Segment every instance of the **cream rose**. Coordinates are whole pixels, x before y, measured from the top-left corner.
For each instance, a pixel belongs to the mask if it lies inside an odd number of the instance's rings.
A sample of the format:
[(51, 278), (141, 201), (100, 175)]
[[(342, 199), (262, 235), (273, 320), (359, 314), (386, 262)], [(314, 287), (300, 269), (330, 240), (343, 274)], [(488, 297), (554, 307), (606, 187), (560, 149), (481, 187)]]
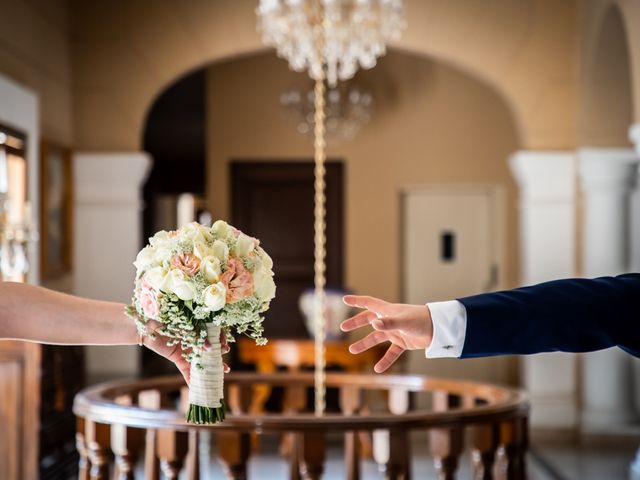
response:
[(175, 269), (170, 271), (166, 276), (162, 286), (162, 290), (174, 293), (179, 298), (184, 301), (193, 300), (196, 294), (196, 287), (181, 270)]
[(213, 244), (212, 249), (213, 255), (218, 258), (222, 262), (226, 262), (229, 257), (229, 249), (226, 243), (220, 240), (216, 240)]
[(158, 232), (148, 240), (151, 246), (156, 247), (162, 244), (165, 244), (170, 242), (172, 237), (171, 236), (169, 232), (163, 230)]
[(142, 271), (146, 270), (154, 263), (155, 257), (155, 249), (150, 246), (145, 246), (138, 254), (133, 264), (138, 271)]
[(231, 233), (231, 228), (225, 221), (219, 220), (211, 226), (211, 231), (216, 237), (221, 238), (227, 238)]
[(241, 257), (245, 257), (253, 251), (257, 245), (257, 240), (241, 232), (237, 239), (235, 250), (236, 255)]
[(269, 301), (275, 297), (276, 289), (275, 283), (271, 274), (268, 270), (260, 269), (254, 273), (254, 290), (255, 294), (261, 301), (265, 302)]
[(196, 222), (192, 222), (180, 228), (179, 235), (183, 240), (189, 240), (195, 243), (205, 243), (211, 239), (211, 237), (207, 229), (202, 226)]
[(225, 306), (226, 302), (226, 298), (227, 290), (225, 285), (221, 282), (220, 282), (207, 286), (203, 292), (203, 302), (205, 306), (209, 311), (214, 312), (220, 310)]
[(144, 275), (144, 279), (150, 286), (156, 290), (160, 290), (163, 286), (167, 272), (164, 268), (158, 266), (148, 270)]
[(267, 254), (265, 250), (258, 246), (257, 250), (259, 254), (261, 261), (262, 266), (268, 270), (270, 270), (269, 271), (273, 269), (273, 261), (269, 255)]
[(206, 243), (198, 242), (194, 243), (193, 250), (193, 254), (202, 262), (206, 258), (213, 255), (213, 249)]
[(208, 256), (201, 261), (200, 270), (206, 279), (210, 283), (215, 283), (219, 281), (221, 272), (221, 262), (217, 257), (213, 256)]

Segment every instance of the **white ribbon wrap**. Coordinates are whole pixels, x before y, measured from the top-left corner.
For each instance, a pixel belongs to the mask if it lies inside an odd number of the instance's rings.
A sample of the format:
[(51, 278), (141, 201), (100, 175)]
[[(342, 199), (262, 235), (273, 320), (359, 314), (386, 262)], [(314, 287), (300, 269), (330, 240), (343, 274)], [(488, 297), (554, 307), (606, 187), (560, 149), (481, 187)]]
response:
[(207, 326), (208, 339), (211, 346), (210, 350), (202, 352), (199, 362), (203, 368), (197, 368), (195, 359), (192, 363), (191, 368), (189, 394), (189, 403), (195, 405), (216, 408), (222, 406), (221, 401), (223, 398), (223, 384), (224, 376), (220, 338), (220, 328), (209, 324)]

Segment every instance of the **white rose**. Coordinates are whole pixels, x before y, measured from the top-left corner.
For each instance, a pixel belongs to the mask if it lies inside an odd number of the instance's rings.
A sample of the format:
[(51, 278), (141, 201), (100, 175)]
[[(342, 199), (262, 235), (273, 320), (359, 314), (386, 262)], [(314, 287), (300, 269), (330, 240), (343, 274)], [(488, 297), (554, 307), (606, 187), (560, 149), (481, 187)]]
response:
[(193, 300), (196, 294), (196, 287), (186, 276), (181, 270), (175, 269), (169, 272), (166, 276), (162, 286), (162, 290), (174, 293), (179, 298), (184, 301)]
[(138, 254), (135, 261), (134, 260), (134, 265), (138, 271), (144, 271), (153, 264), (154, 260), (155, 249), (151, 246), (147, 246), (141, 250)]
[(227, 291), (226, 288), (222, 282), (218, 282), (217, 283), (207, 286), (203, 292), (203, 301), (205, 306), (209, 311), (214, 312), (224, 308), (226, 301), (226, 295)]
[(213, 251), (211, 247), (205, 243), (199, 242), (195, 242), (193, 248), (193, 254), (202, 262), (206, 258), (213, 255)]
[(154, 248), (154, 262), (161, 265), (166, 264), (170, 261), (173, 255), (172, 249), (169, 244), (163, 244)]
[(220, 240), (216, 240), (213, 244), (212, 248), (213, 254), (216, 257), (222, 262), (227, 262), (229, 255), (229, 250), (228, 246), (225, 242)]
[(195, 242), (205, 243), (210, 239), (210, 235), (206, 228), (196, 222), (192, 222), (180, 228), (179, 235), (180, 238), (189, 240)]
[(235, 250), (237, 256), (244, 257), (253, 251), (256, 245), (256, 240), (253, 238), (243, 233), (238, 236), (236, 245)]
[(169, 234), (169, 232), (163, 230), (158, 232), (148, 240), (151, 246), (156, 247), (162, 244), (166, 244), (166, 243), (170, 242), (171, 238)]
[(231, 233), (231, 229), (229, 225), (224, 221), (218, 220), (211, 226), (211, 231), (216, 237), (221, 238), (227, 238)]
[(201, 260), (200, 270), (209, 283), (219, 282), (219, 277), (221, 273), (221, 262), (217, 257), (213, 256), (209, 256)]
[(275, 283), (272, 276), (270, 272), (261, 269), (254, 274), (254, 290), (256, 295), (261, 301), (265, 302), (269, 301), (275, 297), (276, 289)]
[(258, 251), (261, 258), (261, 262), (264, 267), (265, 268), (270, 271), (273, 269), (273, 261), (269, 255), (267, 254), (265, 250), (260, 247), (258, 247)]
[(150, 269), (144, 274), (144, 279), (150, 286), (156, 290), (160, 290), (163, 286), (167, 274), (166, 270), (159, 266)]

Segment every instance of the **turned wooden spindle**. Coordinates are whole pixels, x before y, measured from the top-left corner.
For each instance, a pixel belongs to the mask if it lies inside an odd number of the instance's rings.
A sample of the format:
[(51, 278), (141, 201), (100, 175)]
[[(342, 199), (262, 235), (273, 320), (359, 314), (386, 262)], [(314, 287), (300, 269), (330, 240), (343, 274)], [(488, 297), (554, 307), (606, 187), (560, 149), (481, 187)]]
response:
[[(157, 429), (147, 428), (144, 441), (145, 445), (145, 452), (144, 465), (145, 479), (150, 480), (158, 480), (160, 476), (160, 465), (157, 453)], [(160, 409), (162, 405), (162, 394), (157, 390), (145, 390), (138, 393), (138, 405), (142, 408), (156, 410)]]
[[(439, 480), (453, 480), (458, 467), (460, 454), (462, 454), (464, 441), (462, 428), (458, 427), (448, 427), (446, 428), (437, 428), (429, 430), (429, 441), (431, 453), (434, 458), (434, 463)], [(460, 405), (461, 401), (460, 397), (451, 395), (446, 391), (434, 391), (432, 395), (433, 406), (433, 410), (437, 412), (446, 411), (453, 407)]]
[[(130, 427), (120, 424), (113, 424), (111, 427), (110, 437), (111, 449), (115, 457), (115, 473), (114, 478), (118, 480), (128, 480), (134, 478), (133, 471), (144, 437), (144, 431), (140, 429)], [(125, 395), (114, 398), (115, 403), (119, 405), (132, 405), (132, 399), (130, 395)]]
[(251, 437), (249, 433), (241, 432), (218, 432), (216, 436), (220, 458), (226, 474), (229, 479), (236, 480), (246, 480), (247, 476), (247, 467), (251, 452)]
[(78, 480), (89, 480), (89, 473), (90, 465), (88, 455), (88, 450), (85, 437), (85, 419), (82, 417), (77, 417), (76, 428), (76, 448), (79, 454), (78, 471)]
[[(355, 480), (360, 478), (360, 450), (357, 435), (358, 431), (349, 431), (344, 434), (345, 440), (345, 462), (346, 478), (349, 480)], [(340, 394), (339, 401), (341, 410), (343, 415), (348, 416), (353, 415), (358, 413), (362, 404), (361, 391), (358, 387), (351, 385), (345, 385), (340, 388)]]
[(249, 411), (250, 411), (252, 399), (252, 390), (250, 386), (233, 384), (227, 385), (226, 402), (228, 411), (234, 415), (240, 415)]
[(320, 480), (324, 470), (325, 450), (325, 432), (320, 432), (312, 431), (310, 432), (305, 432), (299, 435), (300, 443), (299, 442), (300, 452), (300, 474), (303, 480)]
[(526, 452), (528, 448), (528, 420), (525, 416), (500, 423), (500, 443), (502, 444), (506, 461), (506, 478), (509, 480), (526, 480)]
[(110, 431), (110, 425), (94, 422), (89, 420), (85, 420), (85, 436), (89, 459), (91, 464), (90, 471), (90, 480), (104, 480), (108, 479)]
[[(197, 428), (188, 431), (188, 452), (186, 456), (185, 465), (186, 480), (192, 480), (199, 479), (200, 475), (199, 433)], [(179, 403), (180, 407), (180, 411), (186, 412), (188, 410), (189, 402), (189, 388), (185, 385), (180, 390), (180, 399)]]
[[(290, 480), (300, 480), (301, 438), (299, 434), (291, 432), (284, 432), (280, 446), (280, 454), (289, 458), (290, 472)], [(292, 385), (285, 389), (283, 401), (283, 414), (288, 415), (293, 415), (304, 410), (306, 406), (306, 392), (304, 387), (299, 385)]]
[[(373, 456), (380, 468), (384, 473), (386, 479), (393, 480), (405, 480), (410, 478), (410, 446), (408, 438), (408, 431), (403, 428), (395, 428), (387, 430), (378, 430), (374, 432), (373, 439)], [(401, 415), (409, 412), (410, 402), (410, 396), (408, 390), (401, 388), (393, 388), (388, 393), (388, 403), (389, 411), (394, 415)]]
[(491, 480), (494, 476), (494, 468), (496, 457), (500, 442), (500, 433), (499, 424), (485, 424), (473, 425), (468, 428), (469, 439), (472, 447), (473, 475), (474, 480)]
[(186, 472), (186, 480), (198, 480), (200, 477), (200, 470), (199, 437), (199, 432), (196, 430), (190, 430), (188, 433), (188, 451), (185, 468)]
[(159, 429), (157, 432), (157, 452), (160, 459), (160, 466), (162, 471), (167, 479), (177, 479), (179, 474), (183, 467), (188, 450), (188, 436), (187, 432), (177, 431), (170, 429)]

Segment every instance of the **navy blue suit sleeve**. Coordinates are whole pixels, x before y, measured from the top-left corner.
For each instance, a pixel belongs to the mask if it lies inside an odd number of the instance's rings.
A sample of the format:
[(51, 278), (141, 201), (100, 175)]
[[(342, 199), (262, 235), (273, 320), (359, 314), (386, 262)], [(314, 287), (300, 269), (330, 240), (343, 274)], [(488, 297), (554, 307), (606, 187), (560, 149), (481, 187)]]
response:
[(467, 319), (465, 341), (461, 358), (509, 354), (528, 354), (553, 351), (580, 352), (593, 351), (617, 346), (636, 356), (640, 356), (640, 314), (638, 308), (640, 301), (640, 274), (634, 273), (617, 276), (592, 279), (570, 279), (553, 281), (507, 291), (482, 294), (458, 299), (466, 307)]

